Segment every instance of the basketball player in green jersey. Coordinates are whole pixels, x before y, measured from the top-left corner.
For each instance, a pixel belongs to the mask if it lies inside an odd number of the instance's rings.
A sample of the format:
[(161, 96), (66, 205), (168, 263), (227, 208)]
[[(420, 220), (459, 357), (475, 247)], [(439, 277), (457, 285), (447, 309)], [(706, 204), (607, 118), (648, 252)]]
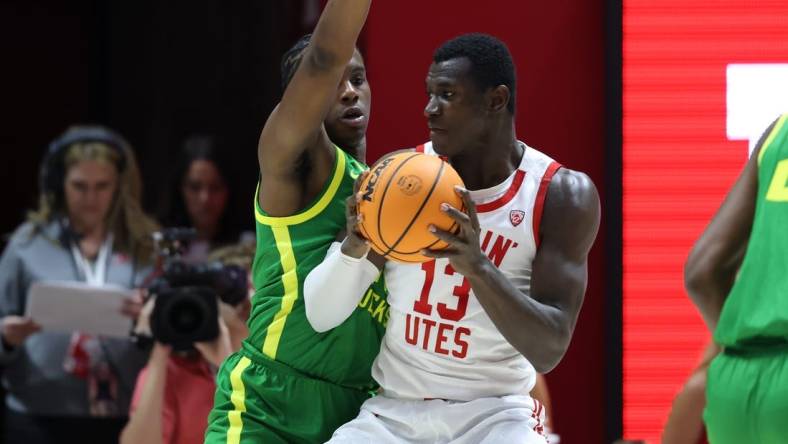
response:
[(321, 261), (345, 224), (345, 199), (352, 194), (354, 179), (364, 170), (365, 136), (370, 106), (370, 90), (366, 81), (363, 59), (354, 45), (366, 18), (371, 0), (330, 0), (311, 38), (302, 39), (283, 59), (283, 81), (287, 84), (282, 100), (269, 117), (260, 136), (258, 151), (260, 181), (255, 201), (257, 251), (252, 272), (256, 292), (249, 321), (250, 334), (240, 351), (227, 359), (218, 373), (214, 408), (208, 419), (205, 443), (314, 443), (326, 441), (337, 427), (355, 417), (374, 386), (369, 370), (377, 354), (388, 311), (381, 288), (373, 287), (349, 320), (334, 332), (316, 333), (306, 321), (301, 293), (305, 276)]
[(691, 252), (685, 268), (685, 278), (688, 291), (714, 333), (714, 339), (724, 350), (710, 364), (707, 379), (705, 420), (710, 442), (714, 444), (742, 443), (781, 444), (788, 442), (788, 114), (780, 117), (765, 133), (740, 177), (720, 209)]

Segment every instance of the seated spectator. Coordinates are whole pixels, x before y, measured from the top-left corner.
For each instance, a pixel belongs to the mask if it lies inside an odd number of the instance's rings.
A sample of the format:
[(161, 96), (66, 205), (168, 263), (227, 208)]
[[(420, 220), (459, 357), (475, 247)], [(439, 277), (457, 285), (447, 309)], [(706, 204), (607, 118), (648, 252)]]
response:
[[(7, 409), (2, 430), (4, 443), (62, 443), (65, 437), (79, 437), (82, 442), (110, 443), (116, 441), (125, 421), (135, 379), (148, 355), (128, 340), (93, 337), (76, 332), (70, 334), (42, 331), (35, 320), (24, 316), (28, 290), (32, 283), (46, 280), (79, 281), (94, 285), (113, 284), (132, 289), (140, 287), (148, 273), (152, 252), (151, 234), (158, 226), (140, 207), (141, 184), (137, 164), (130, 145), (114, 131), (98, 126), (77, 126), (69, 129), (51, 144), (42, 165), (40, 174), (41, 194), (39, 208), (14, 233), (0, 260), (0, 365), (5, 367), (2, 380), (6, 392), (5, 401)], [(140, 296), (127, 299), (123, 312), (135, 319), (142, 306)]]
[(234, 196), (230, 189), (230, 173), (225, 161), (218, 152), (221, 148), (212, 136), (191, 136), (185, 141), (176, 164), (169, 189), (160, 202), (159, 220), (167, 227), (193, 227), (197, 233), (197, 239), (191, 242), (184, 258), (188, 262), (204, 261), (212, 249), (235, 243), (239, 240), (240, 231), (232, 222), (230, 215)]
[[(120, 444), (186, 444), (202, 442), (215, 391), (215, 372), (225, 358), (241, 348), (241, 342), (248, 334), (246, 323), (251, 305), (248, 299), (233, 307), (220, 301), (219, 337), (211, 342), (194, 344), (195, 352), (175, 352), (168, 346), (155, 342), (148, 364), (140, 374), (135, 388), (131, 411), (131, 417), (121, 436)], [(209, 259), (219, 260), (226, 265), (235, 265), (250, 270), (255, 245), (243, 244), (236, 247), (226, 247), (215, 252)], [(151, 300), (145, 305), (138, 324), (138, 330), (147, 331), (146, 323), (156, 301)]]

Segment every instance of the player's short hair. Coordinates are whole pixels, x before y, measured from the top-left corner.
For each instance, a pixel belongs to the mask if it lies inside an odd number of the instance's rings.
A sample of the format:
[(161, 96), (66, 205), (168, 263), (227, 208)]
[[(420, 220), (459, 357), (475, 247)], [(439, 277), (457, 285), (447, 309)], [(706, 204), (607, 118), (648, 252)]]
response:
[(282, 57), (280, 65), (281, 75), (281, 86), (283, 93), (291, 80), (300, 64), (306, 49), (310, 43), (312, 35), (308, 34), (298, 40)]
[(511, 114), (515, 114), (516, 104), (516, 73), (511, 54), (507, 46), (501, 41), (493, 36), (477, 33), (473, 33), (460, 36), (446, 42), (434, 52), (433, 59), (435, 63), (439, 63), (458, 58), (467, 58), (471, 63), (470, 75), (479, 88), (483, 91), (502, 85), (507, 86), (511, 93), (507, 107)]
[(283, 92), (291, 81), (303, 58), (303, 56), (311, 41), (312, 36), (311, 34), (307, 34), (297, 41), (282, 57), (280, 66), (281, 74), (281, 87)]

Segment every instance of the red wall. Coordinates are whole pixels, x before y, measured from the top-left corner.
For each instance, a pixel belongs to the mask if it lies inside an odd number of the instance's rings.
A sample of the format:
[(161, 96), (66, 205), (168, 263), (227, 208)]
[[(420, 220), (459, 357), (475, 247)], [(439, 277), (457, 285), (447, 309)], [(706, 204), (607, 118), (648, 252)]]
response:
[[(423, 142), (429, 137), (422, 111), (425, 104), (424, 81), (433, 50), (442, 42), (461, 33), (484, 32), (497, 36), (509, 45), (518, 68), (518, 136), (529, 144), (549, 154), (568, 167), (589, 173), (603, 195), (604, 153), (604, 3), (600, 1), (572, 1), (540, 2), (529, 0), (486, 1), (456, 0), (398, 0), (374, 2), (366, 29), (364, 45), (374, 100), (372, 124), (369, 134), (370, 160), (374, 160), (385, 152)], [(564, 444), (594, 444), (604, 442), (604, 405), (603, 244), (603, 226), (591, 256), (588, 290), (585, 303), (570, 350), (558, 368), (548, 376), (554, 407), (555, 426)]]

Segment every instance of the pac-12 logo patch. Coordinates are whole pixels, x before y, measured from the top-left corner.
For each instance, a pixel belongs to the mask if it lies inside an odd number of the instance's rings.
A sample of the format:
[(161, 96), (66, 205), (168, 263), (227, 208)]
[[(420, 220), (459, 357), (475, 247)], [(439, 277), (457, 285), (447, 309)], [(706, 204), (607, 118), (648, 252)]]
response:
[(525, 212), (520, 210), (511, 210), (510, 213), (510, 220), (513, 226), (515, 227), (519, 225), (524, 220)]

